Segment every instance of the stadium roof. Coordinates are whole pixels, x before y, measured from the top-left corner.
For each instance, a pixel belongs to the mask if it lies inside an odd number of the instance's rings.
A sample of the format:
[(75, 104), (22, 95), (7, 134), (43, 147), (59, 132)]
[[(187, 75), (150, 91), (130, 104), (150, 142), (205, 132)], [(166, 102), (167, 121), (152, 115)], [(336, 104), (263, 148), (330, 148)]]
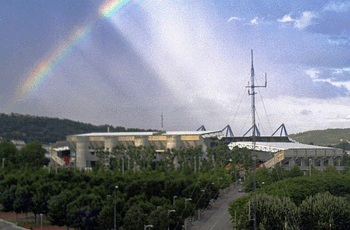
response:
[(335, 149), (331, 147), (318, 146), (302, 144), (297, 142), (255, 142), (257, 143), (249, 142), (232, 142), (228, 145), (230, 149), (231, 149), (235, 147), (253, 149), (260, 151), (271, 152), (277, 152), (282, 150), (303, 149)]
[(81, 134), (73, 135), (69, 135), (72, 136), (143, 136), (162, 135), (206, 135), (210, 136), (211, 135), (215, 135), (222, 134), (221, 130), (217, 130), (215, 131), (167, 131), (161, 132), (163, 131), (155, 132), (107, 132), (91, 133)]

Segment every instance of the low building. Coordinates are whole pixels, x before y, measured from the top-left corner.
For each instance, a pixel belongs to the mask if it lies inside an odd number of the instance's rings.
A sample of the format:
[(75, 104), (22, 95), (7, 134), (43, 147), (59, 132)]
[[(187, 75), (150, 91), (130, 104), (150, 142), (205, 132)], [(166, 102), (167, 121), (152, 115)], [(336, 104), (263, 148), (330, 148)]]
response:
[(88, 169), (94, 166), (98, 160), (95, 149), (103, 147), (105, 151), (111, 151), (116, 145), (133, 146), (154, 146), (156, 153), (161, 153), (169, 149), (177, 149), (191, 147), (202, 146), (204, 153), (208, 147), (211, 146), (212, 139), (213, 137), (222, 136), (221, 131), (165, 131), (163, 132), (118, 132), (96, 133), (92, 133), (73, 135), (67, 136), (66, 140), (71, 147), (69, 148), (75, 153), (71, 160), (77, 169)]
[(344, 154), (342, 150), (337, 148), (319, 146), (302, 144), (295, 142), (232, 142), (228, 145), (231, 149), (235, 147), (253, 149), (258, 159), (262, 160), (266, 168), (272, 168), (276, 165), (280, 165), (288, 170), (292, 168), (296, 165), (298, 165), (300, 169), (305, 171), (309, 169), (310, 165), (313, 165), (316, 169), (321, 170), (325, 169), (328, 166), (334, 167), (338, 170), (342, 170), (344, 166), (341, 166), (341, 160)]

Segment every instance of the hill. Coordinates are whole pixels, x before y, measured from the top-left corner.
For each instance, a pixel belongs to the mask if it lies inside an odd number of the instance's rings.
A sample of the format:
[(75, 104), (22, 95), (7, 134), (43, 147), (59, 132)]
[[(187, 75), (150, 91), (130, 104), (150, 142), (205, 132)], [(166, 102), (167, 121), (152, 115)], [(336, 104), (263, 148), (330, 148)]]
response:
[(64, 119), (16, 114), (12, 113), (10, 114), (0, 114), (0, 137), (7, 140), (22, 140), (28, 143), (37, 140), (43, 143), (55, 143), (56, 141), (65, 140), (67, 135), (95, 132), (106, 132), (108, 126), (109, 126), (110, 132), (124, 132), (147, 131), (152, 131), (148, 130), (133, 128), (115, 127), (106, 125), (97, 126), (95, 125)]
[(310, 131), (294, 134), (289, 135), (289, 137), (301, 143), (308, 144), (312, 144), (322, 146), (336, 146), (340, 144), (340, 139), (346, 140), (350, 140), (350, 129), (328, 129), (324, 130), (316, 130)]

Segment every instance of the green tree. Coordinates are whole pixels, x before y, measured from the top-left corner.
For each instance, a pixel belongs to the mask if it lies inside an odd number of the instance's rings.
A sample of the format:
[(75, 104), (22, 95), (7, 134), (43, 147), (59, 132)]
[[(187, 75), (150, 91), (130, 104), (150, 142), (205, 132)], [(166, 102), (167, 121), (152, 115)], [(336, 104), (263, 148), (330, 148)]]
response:
[[(281, 198), (264, 194), (257, 194), (256, 199), (256, 223), (259, 229), (287, 229), (299, 229), (299, 219), (297, 206), (288, 198)], [(238, 224), (238, 229), (252, 229), (254, 224), (252, 220), (254, 217), (254, 206), (255, 200), (254, 195), (246, 205), (244, 209), (243, 213)]]
[(6, 140), (2, 140), (0, 143), (0, 159), (1, 161), (4, 157), (4, 166), (6, 167), (10, 166), (11, 169), (17, 162), (18, 154), (18, 150), (13, 143), (7, 142)]
[(27, 214), (30, 210), (31, 205), (32, 207), (32, 193), (30, 190), (30, 186), (28, 185), (24, 185), (26, 186), (17, 186), (17, 189), (15, 193), (15, 199), (13, 204), (14, 210), (17, 213), (15, 214), (21, 213), (25, 213)]
[(39, 168), (43, 167), (44, 163), (46, 162), (46, 158), (45, 156), (46, 150), (42, 148), (42, 144), (38, 141), (34, 141), (34, 142), (28, 144), (20, 150), (18, 164), (18, 166), (22, 167), (27, 166), (30, 168)]
[(301, 229), (318, 229), (322, 230), (330, 229), (348, 229), (350, 225), (350, 210), (349, 205), (344, 198), (333, 196), (327, 192), (322, 194), (320, 193), (314, 196), (311, 196), (302, 202), (299, 208), (300, 216)]
[(53, 196), (49, 199), (48, 204), (48, 218), (50, 222), (54, 225), (61, 226), (65, 226), (69, 227), (72, 226), (71, 223), (71, 216), (68, 215), (68, 204), (74, 200), (75, 198), (74, 194), (69, 190), (64, 190), (58, 195)]
[(123, 229), (128, 230), (139, 229), (143, 229), (145, 224), (146, 224), (147, 216), (144, 212), (141, 207), (135, 204), (131, 207), (128, 210), (125, 215)]
[(94, 194), (81, 194), (79, 197), (67, 205), (67, 215), (71, 217), (71, 226), (80, 230), (99, 229), (98, 218), (99, 213), (102, 207), (102, 203), (100, 198)]

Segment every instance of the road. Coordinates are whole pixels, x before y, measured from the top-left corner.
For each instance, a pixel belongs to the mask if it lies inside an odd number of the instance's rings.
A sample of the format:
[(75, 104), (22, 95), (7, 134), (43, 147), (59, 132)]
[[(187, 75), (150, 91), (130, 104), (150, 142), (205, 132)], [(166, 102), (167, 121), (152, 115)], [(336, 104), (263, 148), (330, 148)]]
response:
[(225, 195), (219, 200), (211, 203), (213, 208), (204, 212), (203, 217), (199, 220), (193, 222), (189, 229), (192, 230), (233, 230), (233, 225), (231, 221), (231, 216), (228, 210), (228, 204), (232, 201), (246, 194), (238, 192), (242, 187), (241, 185), (237, 186), (231, 186), (229, 190), (227, 190)]
[(22, 227), (17, 226), (14, 224), (10, 222), (0, 219), (0, 229), (3, 230), (29, 230), (27, 229), (26, 229)]

